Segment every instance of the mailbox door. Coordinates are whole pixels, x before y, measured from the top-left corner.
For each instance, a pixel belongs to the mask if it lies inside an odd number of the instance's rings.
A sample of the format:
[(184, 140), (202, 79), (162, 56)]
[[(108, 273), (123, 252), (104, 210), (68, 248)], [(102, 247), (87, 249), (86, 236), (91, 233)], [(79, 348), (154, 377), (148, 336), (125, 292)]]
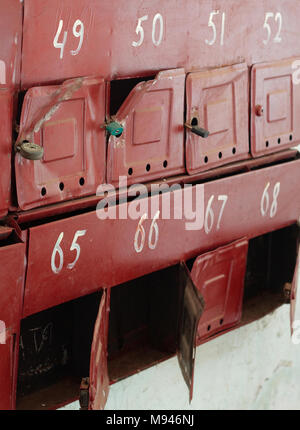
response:
[(98, 316), (95, 324), (94, 335), (92, 345), (90, 365), (89, 403), (89, 410), (100, 410), (104, 409), (108, 397), (109, 389), (109, 381), (107, 363), (107, 343), (108, 321), (108, 310), (107, 301), (108, 299), (106, 290), (104, 290), (100, 303)]
[(244, 287), (244, 280), (246, 268), (248, 247), (248, 241), (243, 239), (229, 245), (199, 256), (194, 263), (191, 274), (194, 283), (203, 296), (206, 304), (205, 309), (198, 327), (197, 341), (201, 341), (240, 322), (242, 311), (242, 303)]
[(254, 157), (259, 156), (273, 152), (282, 150), (284, 148), (297, 145), (300, 141), (300, 124), (299, 120), (300, 110), (300, 85), (295, 83), (299, 78), (299, 74), (292, 75), (297, 71), (294, 66), (299, 59), (294, 58), (286, 60), (268, 63), (257, 64), (253, 66), (251, 80), (252, 89), (251, 112), (251, 152)]
[(296, 304), (297, 294), (299, 279), (299, 265), (300, 255), (299, 251), (300, 243), (300, 224), (299, 222), (295, 228), (296, 245), (295, 254), (296, 256), (293, 277), (291, 285), (290, 303), (291, 303), (290, 313), (291, 329), (292, 333), (293, 333), (295, 318)]
[(187, 124), (198, 126), (209, 132), (209, 136), (204, 138), (192, 133), (190, 129), (186, 129), (186, 164), (188, 173), (192, 174), (203, 171), (237, 160), (249, 157), (248, 116), (248, 71), (246, 63), (233, 66), (210, 70), (196, 72), (188, 74), (186, 84)]
[(177, 355), (182, 374), (189, 390), (189, 398), (191, 403), (193, 392), (194, 368), (196, 349), (196, 336), (198, 324), (204, 309), (205, 303), (202, 296), (192, 281), (190, 274), (185, 264), (183, 262), (180, 267), (180, 285), (182, 289), (181, 300), (181, 313), (179, 321), (178, 334), (178, 350)]
[(16, 154), (15, 165), (17, 186), (18, 202), (21, 209), (25, 210), (35, 207), (96, 193), (97, 186), (103, 183), (105, 178), (105, 160), (106, 156), (105, 131), (101, 126), (105, 120), (105, 93), (104, 82), (102, 78), (77, 78), (56, 86), (36, 87), (29, 89), (25, 96), (22, 108), (20, 131), (17, 141), (16, 149), (25, 141), (31, 142), (43, 148), (43, 154), (42, 159), (38, 160), (25, 159), (20, 153)]
[(1, 173), (0, 178), (0, 217), (6, 215), (10, 203), (11, 179), (11, 156), (12, 146), (13, 106), (13, 100), (12, 91), (1, 88), (0, 93), (0, 169)]
[(14, 363), (15, 349), (14, 340), (14, 336), (8, 330), (3, 333), (0, 326), (0, 410), (9, 410), (13, 409), (15, 401), (14, 400), (14, 385), (13, 381)]
[(19, 321), (21, 317), (21, 309), (24, 285), (24, 281), (26, 265), (26, 258), (25, 254), (26, 246), (24, 243), (14, 243), (15, 239), (15, 234), (13, 230), (5, 227), (0, 229), (0, 233), (3, 238), (0, 242), (0, 295), (1, 299), (0, 304), (0, 321), (4, 322), (7, 328), (11, 329), (15, 333), (18, 329), (19, 325)]
[(160, 72), (153, 81), (139, 83), (131, 92), (117, 113), (115, 119), (125, 127), (121, 137), (111, 136), (109, 140), (108, 151), (108, 169), (107, 174), (109, 183), (117, 185), (121, 175), (127, 177), (128, 184), (139, 182), (143, 183), (155, 179), (173, 175), (184, 172), (184, 131), (183, 126), (184, 104), (184, 90), (185, 74), (183, 69)]

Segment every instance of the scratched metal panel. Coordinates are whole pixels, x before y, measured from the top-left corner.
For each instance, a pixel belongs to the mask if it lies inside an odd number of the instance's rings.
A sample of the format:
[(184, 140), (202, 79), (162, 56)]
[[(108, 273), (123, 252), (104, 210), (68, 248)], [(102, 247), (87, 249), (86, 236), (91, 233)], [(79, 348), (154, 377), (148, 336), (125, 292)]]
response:
[(300, 141), (300, 124), (299, 120), (300, 112), (300, 91), (299, 70), (300, 58), (291, 58), (291, 59), (269, 63), (257, 64), (253, 66), (252, 73), (251, 130), (252, 128), (251, 144), (251, 151), (253, 156), (259, 156), (273, 152), (282, 150), (284, 148), (297, 145)]
[(186, 88), (187, 106), (187, 123), (191, 125), (197, 125), (210, 133), (207, 138), (200, 137), (187, 128), (186, 137), (186, 163), (187, 169), (190, 174), (203, 171), (224, 164), (249, 157), (248, 114), (248, 69), (246, 63), (233, 66), (200, 72), (190, 73), (187, 78)]
[(109, 389), (109, 380), (107, 364), (107, 346), (108, 314), (107, 293), (104, 289), (101, 300), (98, 314), (95, 325), (91, 351), (90, 366), (90, 376), (89, 399), (89, 410), (100, 410), (104, 409), (108, 397)]
[(108, 183), (118, 184), (119, 176), (127, 176), (128, 184), (138, 182), (143, 183), (151, 180), (185, 172), (184, 171), (184, 130), (183, 126), (184, 106), (184, 93), (185, 73), (183, 69), (179, 69), (159, 73), (153, 81), (143, 82), (137, 85), (128, 96), (116, 115), (116, 120), (124, 126), (124, 131), (121, 137), (111, 136), (108, 145), (107, 172)]
[(0, 343), (0, 400), (0, 410), (9, 410), (13, 409), (14, 405), (13, 386), (13, 378), (14, 356), (14, 338), (12, 334), (8, 331), (6, 331), (5, 336), (5, 344)]
[(1, 173), (0, 178), (0, 217), (6, 215), (10, 203), (11, 195), (11, 162), (12, 140), (13, 107), (13, 95), (11, 90), (5, 89), (0, 89), (0, 169)]
[[(218, 248), (242, 237), (252, 238), (292, 224), (299, 218), (300, 204), (299, 184), (300, 180), (300, 159), (246, 173), (208, 182), (191, 190), (187, 189), (139, 200), (137, 213), (132, 211), (133, 207), (130, 202), (110, 207), (107, 212), (103, 209), (99, 209), (99, 220), (95, 212), (78, 215), (31, 228), (29, 232), (28, 265), (26, 281), (23, 316), (27, 316), (47, 308), (99, 290), (102, 287), (114, 286), (195, 257), (208, 250)], [(191, 213), (184, 210), (184, 204), (193, 201), (199, 218), (192, 221)], [(169, 197), (171, 219), (163, 219), (163, 207)], [(182, 207), (183, 218), (174, 218), (174, 207)], [(156, 217), (149, 210), (156, 210)], [(197, 229), (188, 231), (187, 227)]]
[(95, 193), (98, 185), (104, 183), (105, 173), (105, 158), (106, 154), (105, 131), (101, 126), (105, 119), (105, 94), (104, 83), (101, 78), (79, 78), (65, 82), (62, 86), (37, 87), (32, 88), (26, 93), (22, 108), (20, 128), (17, 144), (27, 140), (43, 147), (44, 152), (42, 160), (29, 160), (22, 157), (21, 153), (17, 153), (15, 159), (15, 165), (18, 200), (19, 205), (24, 211), (31, 208)]
[(293, 0), (250, 0), (229, 0), (221, 2), (217, 0), (189, 0), (188, 4), (172, 0), (130, 0), (63, 0), (24, 0), (24, 30), (22, 60), (22, 82), (24, 87), (59, 81), (71, 77), (99, 74), (106, 78), (151, 75), (160, 70), (183, 67), (189, 70), (239, 63), (244, 59), (249, 66), (258, 62), (275, 60), (300, 55), (298, 19), (300, 10), (300, 2)]
[(21, 48), (22, 36), (22, 10), (23, 6), (21, 0), (0, 0), (0, 8), (1, 12), (0, 17), (0, 38), (1, 42), (0, 47), (0, 88), (5, 87), (13, 87), (18, 85), (20, 81)]
[(192, 280), (202, 295), (205, 301), (205, 308), (198, 327), (197, 340), (202, 340), (228, 328), (238, 323), (240, 320), (242, 312), (242, 303), (244, 287), (244, 281), (247, 259), (248, 241), (243, 239), (230, 245), (202, 255), (198, 257), (194, 263), (191, 273)]

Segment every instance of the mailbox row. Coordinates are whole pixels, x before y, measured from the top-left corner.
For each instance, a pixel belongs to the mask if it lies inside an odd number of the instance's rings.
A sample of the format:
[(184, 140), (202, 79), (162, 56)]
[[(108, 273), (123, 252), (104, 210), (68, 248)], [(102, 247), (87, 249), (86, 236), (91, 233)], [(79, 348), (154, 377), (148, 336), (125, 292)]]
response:
[[(169, 70), (158, 73), (154, 78), (140, 81), (124, 80), (107, 82), (102, 78), (87, 77), (70, 79), (59, 85), (32, 87), (19, 100), (19, 117), (15, 133), (11, 129), (11, 123), (17, 121), (14, 112), (14, 91), (5, 88), (1, 93), (1, 167), (0, 208), (3, 215), (10, 208), (25, 210), (96, 194), (99, 185), (107, 183), (119, 188), (120, 178), (126, 178), (127, 184), (151, 182), (178, 175), (193, 175), (215, 169), (223, 165), (284, 150), (299, 143), (300, 87), (294, 79), (295, 58), (271, 63), (256, 64), (250, 70), (245, 63), (209, 70), (186, 73), (184, 69)], [(11, 190), (10, 158), (14, 152), (14, 185)], [(16, 192), (11, 199), (12, 190)]]

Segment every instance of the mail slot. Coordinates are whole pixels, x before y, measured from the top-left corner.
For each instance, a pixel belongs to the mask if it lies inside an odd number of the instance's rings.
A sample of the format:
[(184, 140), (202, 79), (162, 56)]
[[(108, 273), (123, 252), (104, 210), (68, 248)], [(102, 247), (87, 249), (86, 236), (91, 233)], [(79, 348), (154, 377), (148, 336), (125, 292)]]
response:
[(192, 268), (191, 274), (193, 281), (203, 296), (206, 304), (205, 309), (198, 325), (197, 341), (199, 342), (219, 332), (227, 329), (235, 325), (240, 321), (242, 313), (242, 306), (244, 287), (244, 281), (246, 268), (248, 247), (248, 241), (243, 239), (234, 243), (211, 252), (199, 256), (195, 261)]
[(294, 82), (293, 75), (297, 70), (293, 67), (299, 59), (294, 58), (286, 60), (268, 63), (257, 64), (253, 66), (251, 80), (252, 89), (251, 112), (251, 152), (253, 156), (263, 155), (268, 153), (282, 150), (284, 148), (297, 145), (300, 140), (300, 126), (299, 122), (300, 108), (300, 86)]
[[(186, 84), (187, 121), (186, 140), (186, 164), (188, 173), (192, 174), (203, 171), (234, 161), (249, 157), (248, 128), (248, 70), (246, 64), (239, 64), (233, 66), (210, 70), (196, 72), (188, 74)], [(194, 126), (200, 127), (207, 132), (202, 137), (192, 132), (190, 128)]]
[(185, 74), (183, 69), (159, 72), (154, 80), (139, 83), (130, 93), (116, 114), (114, 119), (123, 125), (124, 129), (122, 136), (110, 136), (108, 147), (108, 158), (107, 175), (109, 183), (118, 184), (119, 176), (126, 176), (128, 184), (138, 182), (147, 182), (154, 179), (170, 176), (184, 172), (184, 129), (183, 124), (184, 102), (184, 90)]
[(15, 148), (17, 152), (15, 162), (18, 202), (21, 209), (25, 210), (35, 207), (96, 193), (97, 186), (103, 183), (105, 178), (105, 160), (106, 156), (105, 133), (103, 126), (105, 119), (105, 95), (104, 82), (102, 78), (76, 78), (57, 86), (35, 87), (28, 90), (24, 98), (20, 123), (20, 131)]

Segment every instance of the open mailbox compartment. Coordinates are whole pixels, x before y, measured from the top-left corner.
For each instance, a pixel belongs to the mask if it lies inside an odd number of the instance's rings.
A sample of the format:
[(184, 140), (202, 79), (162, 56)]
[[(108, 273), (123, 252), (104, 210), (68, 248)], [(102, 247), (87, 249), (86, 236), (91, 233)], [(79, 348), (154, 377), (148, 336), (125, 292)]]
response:
[(243, 239), (200, 255), (196, 258), (139, 278), (60, 305), (24, 319), (21, 325), (17, 409), (33, 409), (56, 408), (80, 397), (82, 409), (104, 409), (109, 392), (109, 385), (154, 365), (177, 354), (180, 367), (192, 399), (195, 347), (238, 326), (261, 318), (286, 302), (291, 301), (291, 314), (293, 318), (295, 300), (299, 241), (299, 226), (294, 224), (283, 229), (249, 240)]

